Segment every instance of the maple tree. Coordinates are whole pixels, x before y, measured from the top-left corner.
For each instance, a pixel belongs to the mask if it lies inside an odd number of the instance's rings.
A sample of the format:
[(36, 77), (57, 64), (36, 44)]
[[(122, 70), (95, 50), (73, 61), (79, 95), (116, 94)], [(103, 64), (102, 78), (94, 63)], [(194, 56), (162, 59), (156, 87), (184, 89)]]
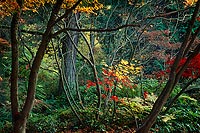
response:
[[(187, 67), (184, 71), (181, 76), (184, 78), (191, 78), (193, 79), (199, 77), (200, 73), (200, 54), (197, 54), (189, 63)], [(174, 62), (174, 59), (171, 59), (169, 60), (165, 63), (169, 66), (168, 67), (166, 70), (158, 72), (157, 75), (158, 78), (163, 76), (167, 77), (165, 76), (169, 74), (167, 73), (170, 73), (170, 69)], [(178, 72), (180, 68), (181, 68), (185, 65), (187, 58), (188, 57), (185, 57), (181, 59), (178, 66), (177, 71)]]

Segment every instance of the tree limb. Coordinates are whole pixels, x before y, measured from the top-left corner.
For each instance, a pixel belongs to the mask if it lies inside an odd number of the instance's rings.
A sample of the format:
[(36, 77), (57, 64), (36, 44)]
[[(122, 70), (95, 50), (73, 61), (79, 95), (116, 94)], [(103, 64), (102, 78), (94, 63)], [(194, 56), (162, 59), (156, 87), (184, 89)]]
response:
[(140, 25), (138, 24), (128, 24), (126, 25), (122, 25), (115, 28), (111, 28), (99, 29), (80, 29), (68, 28), (64, 28), (56, 32), (51, 36), (54, 37), (55, 37), (61, 33), (68, 31), (72, 31), (83, 32), (111, 32), (115, 31), (128, 27), (140, 27)]

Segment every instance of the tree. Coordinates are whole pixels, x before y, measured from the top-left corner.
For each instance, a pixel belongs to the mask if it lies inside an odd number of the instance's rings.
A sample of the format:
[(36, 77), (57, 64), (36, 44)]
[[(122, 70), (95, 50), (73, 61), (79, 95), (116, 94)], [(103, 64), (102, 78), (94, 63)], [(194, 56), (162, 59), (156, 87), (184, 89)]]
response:
[[(68, 34), (65, 35), (62, 39), (62, 64), (63, 70), (65, 74), (65, 76), (70, 87), (70, 88), (74, 88), (75, 87), (76, 75), (75, 76), (76, 70), (76, 59), (77, 53), (75, 48), (74, 47), (73, 43), (78, 47), (79, 33), (75, 31), (71, 31), (70, 34), (73, 40), (73, 42), (70, 40), (70, 38)], [(71, 28), (78, 29), (77, 26), (77, 22), (79, 18), (80, 13), (70, 13), (65, 23), (66, 23), (67, 27)], [(62, 83), (61, 82), (59, 86), (61, 86)]]

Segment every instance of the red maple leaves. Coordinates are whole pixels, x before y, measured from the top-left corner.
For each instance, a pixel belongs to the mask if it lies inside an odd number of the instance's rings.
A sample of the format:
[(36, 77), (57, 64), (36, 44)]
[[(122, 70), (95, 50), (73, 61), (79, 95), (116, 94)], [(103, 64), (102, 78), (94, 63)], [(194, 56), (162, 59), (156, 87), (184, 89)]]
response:
[[(193, 78), (193, 79), (198, 77), (199, 75), (200, 77), (200, 54), (199, 54), (195, 56), (190, 62), (184, 72), (183, 71), (182, 77), (187, 78)], [(166, 70), (158, 72), (156, 76), (159, 78), (160, 77), (164, 76), (170, 72), (170, 70), (168, 67)], [(185, 65), (185, 63), (187, 59), (186, 57), (184, 58), (182, 58), (179, 63), (179, 65), (177, 71), (178, 72), (180, 68), (184, 65)], [(169, 59), (166, 63), (168, 66), (169, 64), (169, 68), (174, 62), (174, 59), (170, 60)]]
[(93, 86), (96, 86), (96, 83), (91, 81), (92, 80), (87, 80), (87, 83), (86, 88), (88, 89)]

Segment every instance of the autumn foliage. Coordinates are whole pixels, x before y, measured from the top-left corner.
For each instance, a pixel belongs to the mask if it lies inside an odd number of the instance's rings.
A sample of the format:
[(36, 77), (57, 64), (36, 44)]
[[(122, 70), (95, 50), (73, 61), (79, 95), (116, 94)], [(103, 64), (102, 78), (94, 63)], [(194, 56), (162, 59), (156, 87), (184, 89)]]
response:
[(198, 0), (185, 0), (184, 2), (185, 6), (191, 6), (195, 4)]
[[(75, 11), (89, 13), (95, 13), (93, 12), (100, 9), (104, 6), (102, 4), (97, 1), (99, 0), (84, 0), (86, 1), (82, 1), (76, 8)], [(16, 1), (17, 0), (3, 0), (5, 1), (0, 1), (0, 16), (2, 17), (6, 16), (10, 16), (15, 11), (20, 9), (20, 7)], [(22, 11), (30, 11), (37, 12), (37, 9), (40, 7), (44, 6), (46, 4), (55, 4), (55, 0), (24, 0), (22, 4)], [(63, 5), (62, 3), (62, 8), (64, 9), (68, 9), (72, 7), (77, 1), (78, 0), (64, 0)]]
[[(199, 54), (195, 56), (190, 62), (188, 66), (184, 72), (183, 71), (182, 77), (185, 78), (191, 78), (193, 79), (198, 77), (199, 75), (200, 77), (200, 54)], [(172, 66), (174, 62), (174, 59), (169, 59), (171, 60), (166, 61), (166, 65), (168, 65), (168, 68), (166, 70), (158, 72), (157, 75), (158, 78), (160, 78), (160, 77), (168, 75), (170, 71), (170, 66)], [(179, 63), (179, 65), (177, 71), (178, 72), (182, 66), (184, 66), (187, 59), (186, 57), (184, 58), (182, 58)]]
[[(121, 88), (128, 88), (132, 89), (136, 86), (133, 81), (136, 76), (139, 75), (142, 69), (142, 66), (137, 66), (134, 64), (130, 63), (127, 61), (122, 59), (119, 64), (116, 65), (111, 67), (103, 68), (102, 70), (102, 74), (103, 78), (98, 80), (98, 84), (100, 85), (104, 92), (103, 91), (102, 97), (103, 99), (107, 99), (107, 98), (116, 102), (120, 100), (119, 99), (118, 96), (114, 95), (109, 96), (109, 94), (113, 92), (114, 89), (116, 89), (116, 87)], [(87, 80), (87, 83), (86, 88), (88, 89), (91, 87), (95, 87), (96, 85), (96, 83), (90, 80)]]

